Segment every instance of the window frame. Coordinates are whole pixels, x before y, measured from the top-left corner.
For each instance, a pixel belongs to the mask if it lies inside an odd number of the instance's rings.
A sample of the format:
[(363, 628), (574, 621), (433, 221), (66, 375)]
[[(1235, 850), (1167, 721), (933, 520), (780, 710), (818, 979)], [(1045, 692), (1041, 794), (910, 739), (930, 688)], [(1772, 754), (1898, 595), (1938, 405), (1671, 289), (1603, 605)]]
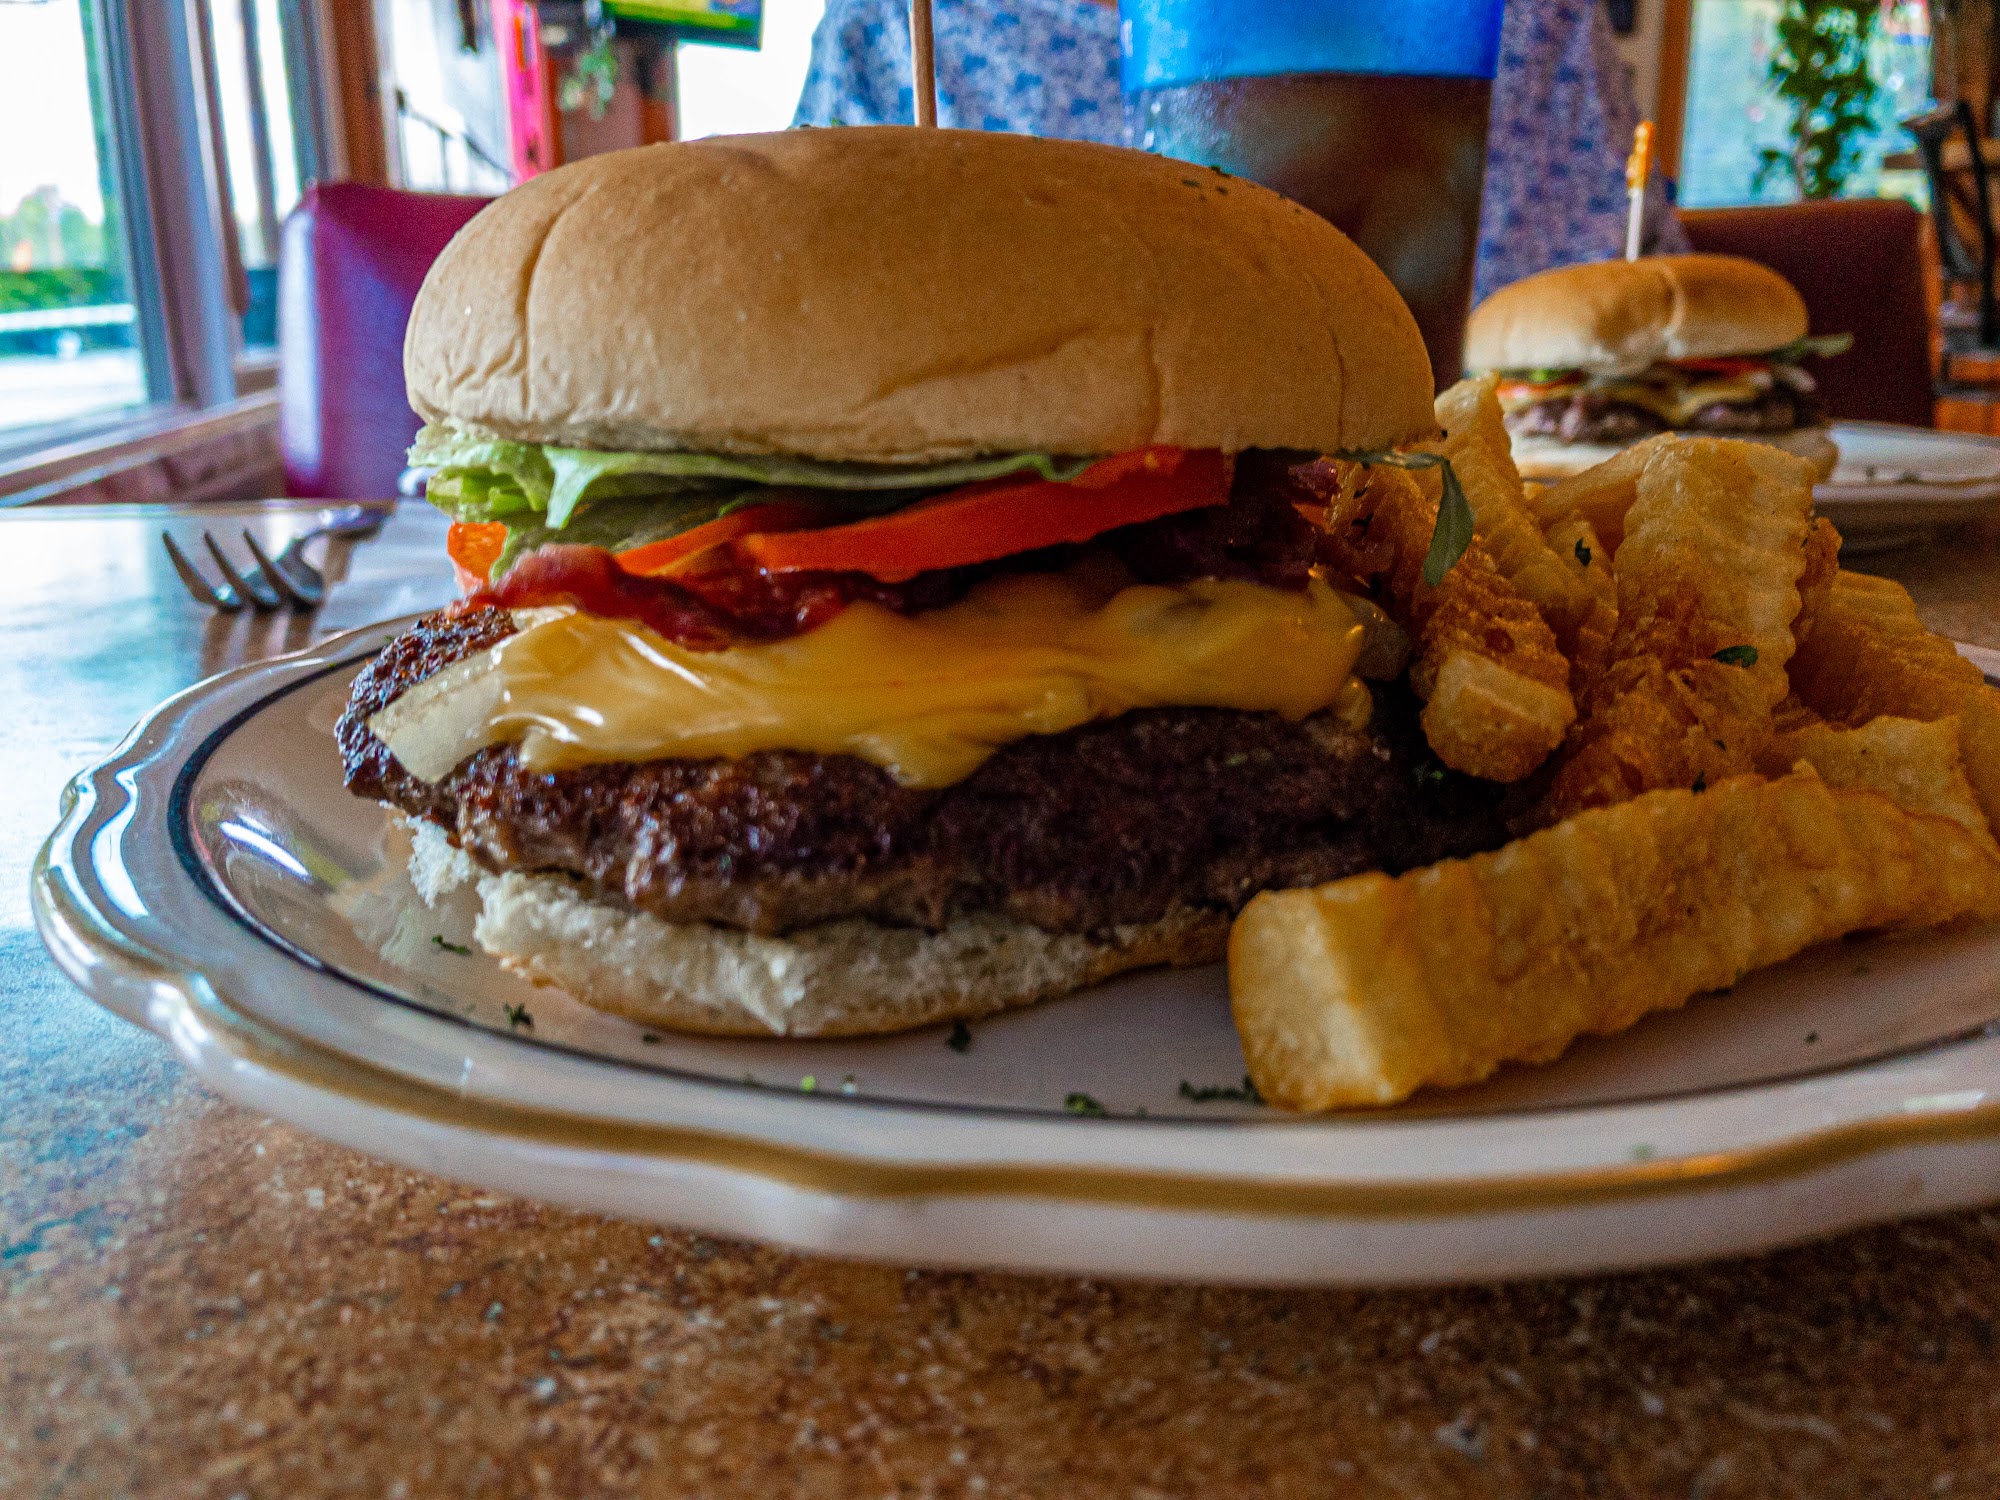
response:
[[(43, 458), (54, 455), (71, 465), (94, 446), (113, 451), (154, 434), (243, 421), (244, 398), (270, 389), (277, 376), (272, 351), (242, 348), (240, 311), (231, 289), (243, 272), (231, 240), (234, 210), (224, 166), (206, 0), (82, 0), (95, 42), (88, 61), (101, 100), (117, 192), (129, 289), (137, 313), (134, 337), (144, 372), (145, 404), (40, 424), (0, 436), (0, 506), (40, 497), (29, 476), (44, 476)], [(324, 0), (282, 5), (281, 37), (267, 41), (284, 49), (301, 183), (318, 180), (342, 158), (329, 80)]]

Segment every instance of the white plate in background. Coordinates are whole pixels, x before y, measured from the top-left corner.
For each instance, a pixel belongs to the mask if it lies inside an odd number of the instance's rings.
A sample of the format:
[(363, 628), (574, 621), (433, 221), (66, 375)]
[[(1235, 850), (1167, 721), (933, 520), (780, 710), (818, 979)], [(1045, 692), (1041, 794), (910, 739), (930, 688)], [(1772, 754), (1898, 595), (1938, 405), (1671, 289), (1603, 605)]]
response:
[(1841, 456), (1832, 478), (1815, 488), (1816, 507), (1840, 529), (1851, 552), (1881, 550), (1920, 539), (1931, 530), (2000, 515), (2000, 439), (1980, 435), (1875, 423), (1836, 423), (1831, 431)]

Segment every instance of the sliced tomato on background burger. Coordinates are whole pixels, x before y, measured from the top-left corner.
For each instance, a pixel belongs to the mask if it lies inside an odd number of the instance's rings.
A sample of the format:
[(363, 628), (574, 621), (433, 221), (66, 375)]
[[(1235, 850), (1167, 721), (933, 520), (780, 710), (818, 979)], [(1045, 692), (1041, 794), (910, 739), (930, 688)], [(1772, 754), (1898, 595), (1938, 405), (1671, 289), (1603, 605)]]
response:
[(1729, 377), (1744, 375), (1769, 368), (1770, 361), (1763, 357), (1705, 357), (1683, 359), (1672, 362), (1676, 368), (1689, 372)]

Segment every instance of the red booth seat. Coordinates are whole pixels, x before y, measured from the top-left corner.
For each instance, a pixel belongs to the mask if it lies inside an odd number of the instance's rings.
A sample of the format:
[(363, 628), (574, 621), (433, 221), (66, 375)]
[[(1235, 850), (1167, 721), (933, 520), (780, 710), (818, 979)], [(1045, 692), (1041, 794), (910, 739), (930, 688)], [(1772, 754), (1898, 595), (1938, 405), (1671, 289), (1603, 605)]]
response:
[(1837, 419), (1872, 420), (1929, 426), (1934, 422), (1930, 319), (1921, 252), (1922, 216), (1900, 199), (1848, 199), (1753, 207), (1681, 211), (1680, 219), (1695, 250), (1742, 256), (1765, 264), (1789, 279), (1805, 300), (1813, 334), (1851, 333), (1855, 344), (1847, 354), (1810, 363), (1828, 411)]
[(482, 198), (413, 193), (352, 183), (328, 183), (310, 187), (284, 226), (278, 290), (280, 439), (288, 494), (300, 498), (371, 499), (395, 496), (406, 449), (420, 425), (406, 398), (402, 366), (403, 337), (415, 296), (428, 269), (449, 240), (488, 200)]

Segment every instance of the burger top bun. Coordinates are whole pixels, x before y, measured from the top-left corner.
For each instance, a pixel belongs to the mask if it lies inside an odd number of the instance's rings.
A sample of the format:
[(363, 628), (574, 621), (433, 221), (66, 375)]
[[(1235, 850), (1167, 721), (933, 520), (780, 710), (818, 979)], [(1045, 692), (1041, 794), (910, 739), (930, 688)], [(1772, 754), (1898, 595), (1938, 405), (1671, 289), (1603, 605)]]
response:
[(1382, 447), (1434, 433), (1431, 370), (1414, 319), (1383, 273), (1336, 228), (1271, 191), (1208, 169), (1121, 148), (982, 132), (873, 127), (813, 129), (658, 145), (596, 156), (532, 179), (483, 210), (450, 244), (424, 281), (408, 329), (404, 360), (411, 403), (423, 417), (525, 441), (597, 448), (783, 453), (828, 460), (920, 461), (1008, 451), (1113, 452), (1155, 443), (1228, 449)]
[(1799, 294), (1782, 276), (1755, 261), (1726, 255), (1691, 254), (1606, 261), (1547, 270), (1500, 289), (1477, 307), (1468, 323), (1465, 360), (1469, 370), (1580, 369), (1603, 374), (1633, 374), (1660, 360), (1755, 354), (1778, 348), (1807, 335), (1807, 311)]

